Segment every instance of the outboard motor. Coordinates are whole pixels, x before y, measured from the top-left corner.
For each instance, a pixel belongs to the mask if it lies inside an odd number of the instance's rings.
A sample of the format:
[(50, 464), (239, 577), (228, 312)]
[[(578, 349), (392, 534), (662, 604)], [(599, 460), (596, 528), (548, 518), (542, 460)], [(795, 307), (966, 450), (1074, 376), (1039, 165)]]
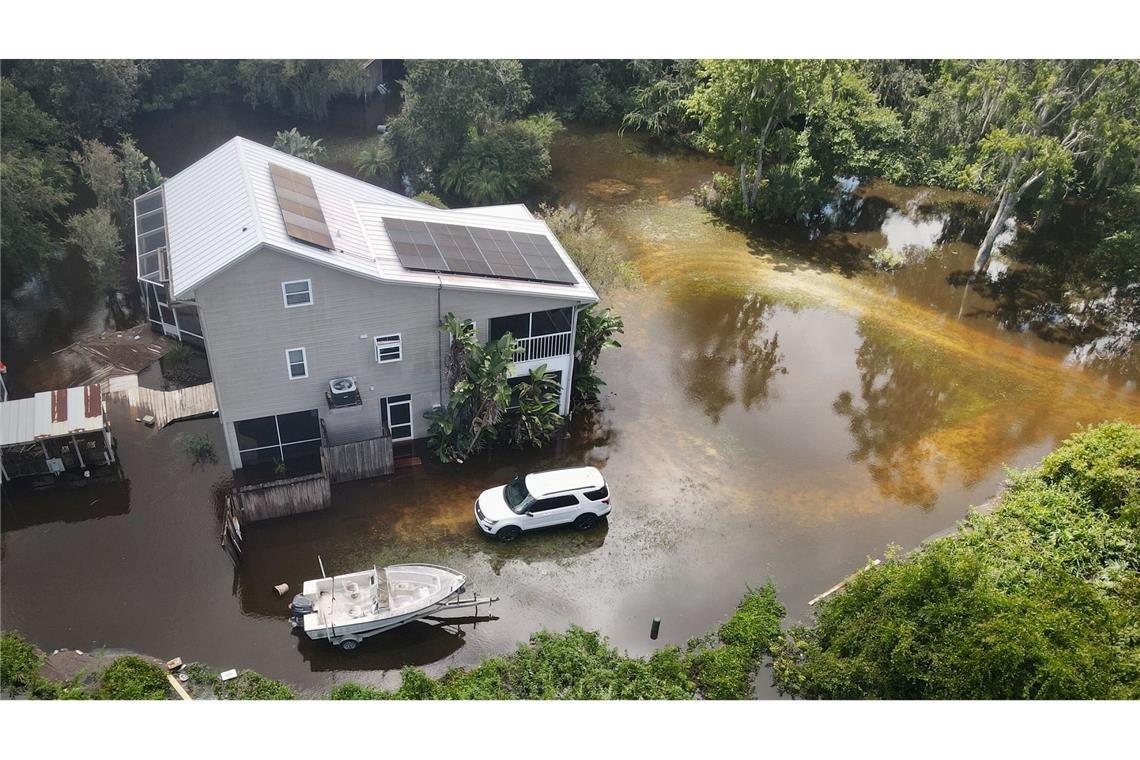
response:
[(295, 595), (290, 606), (291, 610), (291, 620), (294, 627), (303, 627), (304, 621), (304, 616), (315, 611), (314, 601), (301, 594)]

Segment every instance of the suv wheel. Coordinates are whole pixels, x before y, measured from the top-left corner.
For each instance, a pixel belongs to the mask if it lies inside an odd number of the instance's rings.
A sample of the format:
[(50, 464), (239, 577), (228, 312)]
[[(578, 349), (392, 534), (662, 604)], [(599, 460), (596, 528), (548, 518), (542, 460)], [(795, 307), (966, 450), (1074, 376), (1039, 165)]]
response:
[(509, 525), (502, 528), (496, 533), (496, 538), (501, 542), (507, 543), (512, 542), (518, 538), (522, 531), (518, 526)]
[(585, 513), (576, 518), (573, 524), (576, 529), (580, 531), (586, 531), (591, 529), (597, 524), (598, 520), (597, 516), (591, 513)]

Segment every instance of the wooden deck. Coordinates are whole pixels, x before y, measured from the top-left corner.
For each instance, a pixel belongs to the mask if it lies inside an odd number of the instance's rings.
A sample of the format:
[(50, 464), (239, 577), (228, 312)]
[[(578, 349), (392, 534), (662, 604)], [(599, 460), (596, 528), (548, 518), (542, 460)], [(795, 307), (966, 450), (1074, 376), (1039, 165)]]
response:
[(175, 421), (217, 413), (218, 405), (213, 384), (208, 383), (172, 391), (162, 391), (139, 386), (137, 374), (109, 377), (103, 384), (103, 392), (111, 397), (125, 398), (137, 411), (136, 417), (154, 416), (156, 428), (161, 428)]

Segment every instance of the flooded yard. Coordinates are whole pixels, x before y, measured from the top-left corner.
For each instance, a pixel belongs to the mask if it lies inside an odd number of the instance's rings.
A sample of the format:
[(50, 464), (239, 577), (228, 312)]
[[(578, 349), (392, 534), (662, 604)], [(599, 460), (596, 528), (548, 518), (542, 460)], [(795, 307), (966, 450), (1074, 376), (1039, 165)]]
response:
[[(773, 230), (749, 235), (717, 222), (693, 204), (689, 192), (719, 168), (709, 159), (652, 150), (638, 139), (576, 128), (558, 139), (550, 198), (593, 210), (640, 270), (645, 286), (606, 297), (626, 323), (622, 349), (604, 352), (599, 370), (608, 383), (600, 411), (575, 418), (567, 436), (542, 452), (492, 452), (461, 465), (424, 464), (385, 479), (338, 486), (331, 511), (247, 526), (246, 561), (236, 570), (219, 545), (217, 494), (230, 477), (223, 464), (192, 465), (183, 448), (186, 435), (205, 432), (224, 450), (217, 420), (184, 421), (159, 432), (138, 426), (123, 407), (110, 407), (127, 482), (107, 487), (6, 495), (2, 537), (3, 627), (22, 631), (43, 648), (110, 646), (261, 672), (316, 692), (342, 681), (391, 684), (403, 665), (422, 665), (433, 673), (510, 651), (537, 628), (597, 628), (619, 648), (638, 654), (705, 632), (729, 614), (747, 586), (774, 579), (793, 621), (810, 615), (807, 601), (895, 543), (907, 548), (949, 527), (1000, 488), (1005, 468), (1031, 465), (1080, 425), (1118, 418), (1140, 423), (1139, 378), (1111, 366), (1088, 372), (1072, 359), (1070, 345), (1049, 342), (1004, 322), (992, 301), (953, 282), (972, 262), (973, 248), (960, 240), (981, 213), (977, 198), (886, 186), (859, 188), (832, 229), (816, 233)], [(456, 629), (418, 623), (372, 639), (353, 655), (290, 635), (285, 604), (271, 589), (316, 576), (318, 554), (331, 573), (412, 560), (445, 564), (468, 574), (470, 588), (502, 600)], [(478, 492), (526, 470), (578, 464), (597, 465), (608, 479), (615, 507), (608, 521), (586, 534), (556, 529), (501, 546), (480, 536), (471, 506)], [(884, 247), (921, 251), (923, 261), (895, 273), (877, 273), (867, 263), (869, 251)], [(659, 640), (648, 638), (652, 617), (664, 619)], [(183, 167), (171, 159), (162, 165), (169, 175)]]

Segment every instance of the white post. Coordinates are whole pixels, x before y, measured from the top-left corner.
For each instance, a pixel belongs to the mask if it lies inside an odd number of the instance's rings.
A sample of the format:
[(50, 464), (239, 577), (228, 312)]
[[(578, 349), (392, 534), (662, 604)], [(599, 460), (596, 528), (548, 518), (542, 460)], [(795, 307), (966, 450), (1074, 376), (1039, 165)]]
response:
[(79, 444), (75, 434), (71, 434), (71, 439), (75, 448), (75, 452), (81, 469), (86, 466), (82, 457)]

